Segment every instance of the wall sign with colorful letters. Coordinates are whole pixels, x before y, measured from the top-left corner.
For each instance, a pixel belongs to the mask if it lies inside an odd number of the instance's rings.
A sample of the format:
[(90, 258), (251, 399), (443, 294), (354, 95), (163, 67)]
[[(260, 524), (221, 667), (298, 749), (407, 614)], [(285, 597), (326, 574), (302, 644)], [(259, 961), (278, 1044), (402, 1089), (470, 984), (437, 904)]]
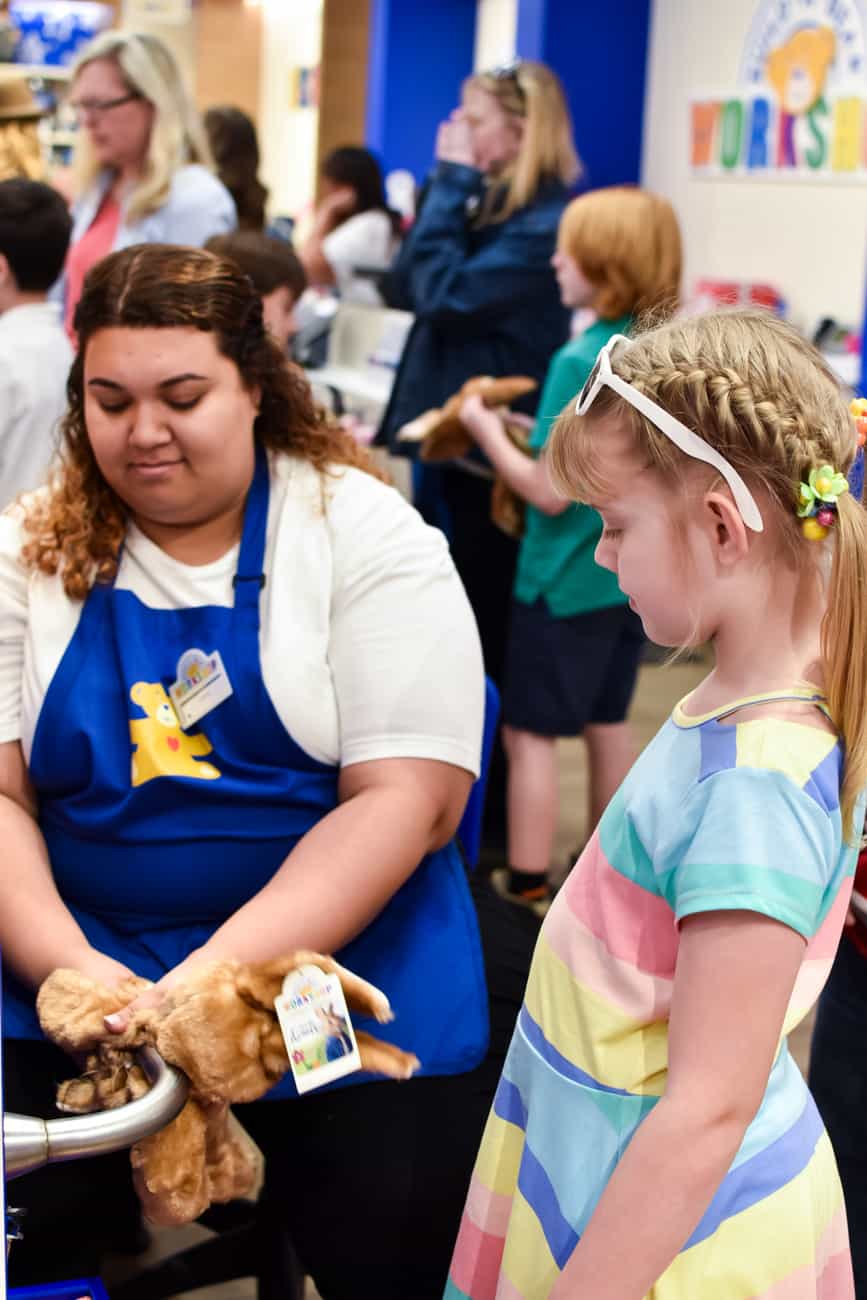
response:
[(692, 95), (690, 109), (690, 156), (693, 175), (846, 179), (867, 179), (867, 26), (864, 7), (858, 0), (761, 0), (745, 44), (737, 91), (731, 94)]

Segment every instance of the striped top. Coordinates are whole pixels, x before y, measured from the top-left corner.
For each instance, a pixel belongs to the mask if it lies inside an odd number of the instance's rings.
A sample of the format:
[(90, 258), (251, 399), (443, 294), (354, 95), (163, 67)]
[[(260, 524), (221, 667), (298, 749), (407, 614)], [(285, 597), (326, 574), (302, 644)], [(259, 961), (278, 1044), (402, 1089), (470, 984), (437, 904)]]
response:
[(700, 912), (742, 908), (775, 918), (802, 934), (807, 942), (764, 1099), (722, 1184), (693, 1235), (651, 1291), (652, 1300), (848, 1300), (853, 1294), (842, 1196), (831, 1149), (809, 1091), (784, 1041), (813, 1005), (827, 976), (845, 919), (856, 853), (843, 843), (839, 798), (843, 753), (835, 735), (805, 723), (766, 715), (727, 724), (725, 716), (747, 704), (794, 697), (824, 705), (815, 691), (796, 689), (733, 704), (706, 717), (690, 717), (680, 705), (633, 768), (550, 910), (538, 941), (524, 1001), (473, 1175), (446, 1294), (448, 1300), (543, 1300), (571, 1255), (629, 1139), (666, 1088), (668, 1029), (681, 918)]

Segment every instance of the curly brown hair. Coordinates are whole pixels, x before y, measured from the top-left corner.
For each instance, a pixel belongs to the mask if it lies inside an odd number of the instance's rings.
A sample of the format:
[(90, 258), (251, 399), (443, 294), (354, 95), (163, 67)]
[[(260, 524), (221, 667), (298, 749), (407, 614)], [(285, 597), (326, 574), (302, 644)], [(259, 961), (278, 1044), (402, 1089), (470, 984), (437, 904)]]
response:
[(74, 320), (80, 346), (67, 382), (68, 410), (62, 422), (62, 466), (48, 490), (25, 499), (23, 523), (31, 538), (21, 551), (24, 564), (52, 576), (61, 570), (64, 591), (73, 598), (84, 599), (95, 582), (111, 583), (116, 574), (128, 517), (127, 506), (103, 478), (90, 445), (84, 415), (84, 362), (90, 339), (102, 328), (194, 328), (214, 334), (219, 352), (237, 366), (245, 386), (261, 391), (261, 405), (252, 430), (258, 443), (272, 451), (303, 458), (324, 475), (334, 466), (355, 466), (381, 479), (386, 478), (356, 441), (316, 406), (303, 372), (289, 363), (264, 328), (261, 301), (251, 282), (232, 261), (204, 250), (153, 244), (124, 249), (105, 258), (88, 274)]

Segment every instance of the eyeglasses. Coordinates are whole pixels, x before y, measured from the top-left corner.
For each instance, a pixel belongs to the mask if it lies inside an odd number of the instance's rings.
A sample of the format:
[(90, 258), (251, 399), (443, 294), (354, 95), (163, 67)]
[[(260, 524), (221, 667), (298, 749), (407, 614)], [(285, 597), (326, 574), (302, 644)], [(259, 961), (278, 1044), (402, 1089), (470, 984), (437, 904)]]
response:
[(129, 102), (143, 98), (140, 94), (132, 91), (122, 96), (107, 100), (93, 100), (69, 101), (68, 105), (78, 118), (85, 116), (98, 117)]
[(754, 498), (742, 478), (726, 459), (697, 434), (632, 385), (615, 374), (611, 366), (610, 353), (618, 343), (630, 343), (624, 335), (614, 335), (599, 352), (596, 363), (576, 402), (575, 413), (581, 417), (586, 414), (603, 386), (607, 386), (637, 410), (687, 455), (711, 466), (721, 475), (731, 490), (736, 505), (745, 524), (755, 532), (763, 532), (762, 517)]

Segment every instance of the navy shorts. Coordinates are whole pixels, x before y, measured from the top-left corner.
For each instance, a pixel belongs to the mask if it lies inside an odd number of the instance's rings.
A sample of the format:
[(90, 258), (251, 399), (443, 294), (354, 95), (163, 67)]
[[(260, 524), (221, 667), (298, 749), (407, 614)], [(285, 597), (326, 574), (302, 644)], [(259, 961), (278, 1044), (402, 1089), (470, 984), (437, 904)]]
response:
[(645, 639), (640, 619), (624, 604), (563, 618), (554, 617), (542, 597), (531, 606), (513, 599), (507, 645), (502, 710), (502, 722), (520, 730), (553, 737), (579, 736), (588, 724), (610, 724), (624, 721), (629, 708)]

